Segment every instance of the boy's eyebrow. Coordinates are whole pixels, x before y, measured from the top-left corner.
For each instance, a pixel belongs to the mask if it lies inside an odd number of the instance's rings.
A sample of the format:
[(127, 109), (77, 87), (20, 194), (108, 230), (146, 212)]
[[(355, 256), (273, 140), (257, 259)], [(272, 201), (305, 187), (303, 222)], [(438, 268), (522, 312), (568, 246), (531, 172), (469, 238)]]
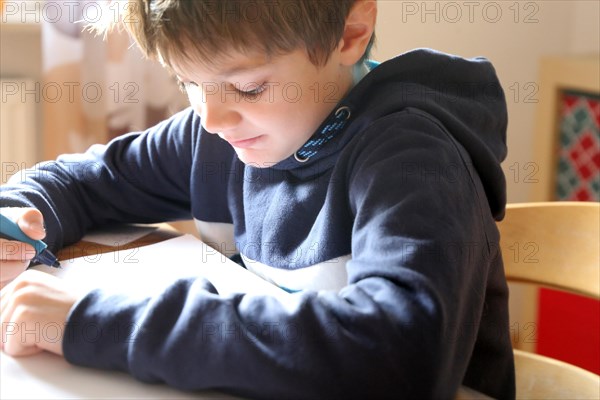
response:
[[(249, 62), (245, 64), (235, 65), (217, 73), (216, 76), (221, 79), (225, 79), (233, 75), (249, 72), (256, 70), (269, 64), (268, 60), (261, 60), (259, 61)], [(177, 77), (180, 81), (184, 81), (185, 74), (181, 73), (176, 66), (172, 66), (171, 68)]]
[(260, 60), (259, 62), (255, 62), (244, 65), (240, 65), (231, 67), (225, 70), (218, 73), (218, 77), (225, 78), (234, 75), (253, 71), (262, 67), (263, 67), (269, 63), (265, 60)]

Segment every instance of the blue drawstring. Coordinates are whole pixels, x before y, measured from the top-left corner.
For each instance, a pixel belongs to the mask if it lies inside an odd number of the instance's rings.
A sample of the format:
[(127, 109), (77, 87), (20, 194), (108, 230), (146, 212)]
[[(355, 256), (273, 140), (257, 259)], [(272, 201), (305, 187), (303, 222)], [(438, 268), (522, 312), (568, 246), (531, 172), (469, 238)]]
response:
[(345, 126), (351, 115), (351, 109), (347, 106), (341, 106), (336, 110), (334, 114), (321, 130), (322, 131), (316, 133), (297, 151), (294, 154), (295, 159), (299, 162), (306, 162), (312, 157), (329, 141), (334, 138), (339, 131)]

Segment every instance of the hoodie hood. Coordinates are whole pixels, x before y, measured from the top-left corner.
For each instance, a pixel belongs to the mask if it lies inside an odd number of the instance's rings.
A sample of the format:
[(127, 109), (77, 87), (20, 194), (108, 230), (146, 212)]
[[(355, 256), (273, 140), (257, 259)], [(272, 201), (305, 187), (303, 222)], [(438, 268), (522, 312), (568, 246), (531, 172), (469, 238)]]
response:
[(507, 153), (506, 140), (507, 114), (505, 97), (494, 68), (487, 59), (480, 57), (467, 59), (428, 49), (418, 49), (400, 55), (378, 65), (356, 85), (316, 132), (320, 132), (325, 124), (330, 124), (336, 111), (343, 107), (351, 109), (352, 116), (342, 130), (313, 157), (308, 162), (300, 162), (292, 156), (278, 164), (274, 168), (289, 170), (296, 175), (307, 176), (323, 171), (323, 167), (333, 166), (340, 151), (353, 137), (361, 132), (375, 120), (410, 107), (419, 109), (435, 117), (464, 148), (469, 154), (474, 167), (481, 178), (492, 213), (497, 220), (502, 218), (506, 201), (505, 179), (500, 164), (505, 158)]

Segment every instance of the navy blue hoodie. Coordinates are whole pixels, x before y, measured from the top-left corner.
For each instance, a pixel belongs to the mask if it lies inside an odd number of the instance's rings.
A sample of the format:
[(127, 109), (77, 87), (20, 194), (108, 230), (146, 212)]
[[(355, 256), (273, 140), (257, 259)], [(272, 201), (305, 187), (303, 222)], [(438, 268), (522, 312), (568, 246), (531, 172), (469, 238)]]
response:
[[(181, 279), (143, 300), (94, 290), (76, 304), (69, 315), (63, 347), (67, 361), (86, 366), (125, 370), (143, 381), (161, 381), (185, 390), (215, 389), (255, 398), (452, 398), (461, 383), (496, 398), (514, 398), (514, 370), (508, 323), (507, 291), (495, 222), (504, 216), (505, 180), (499, 163), (505, 158), (507, 114), (504, 96), (492, 65), (484, 58), (466, 59), (423, 49), (405, 53), (374, 68), (348, 93), (331, 115), (344, 106), (351, 113), (343, 128), (305, 163), (292, 157), (262, 170), (242, 163), (228, 143), (202, 129), (199, 117), (190, 108), (148, 130), (119, 137), (107, 145), (91, 147), (85, 154), (63, 155), (56, 161), (38, 165), (23, 182), (11, 181), (1, 189), (2, 206), (35, 206), (44, 213), (50, 245), (55, 249), (78, 240), (88, 229), (111, 222), (150, 222), (195, 218), (208, 243), (225, 253), (240, 253), (247, 268), (292, 293), (285, 304), (273, 297), (241, 294), (222, 296), (204, 279)], [(92, 323), (108, 333), (116, 328), (135, 327), (135, 340), (116, 341), (109, 333), (90, 343), (82, 329)], [(224, 330), (226, 334), (205, 336), (201, 332), (207, 322)]]

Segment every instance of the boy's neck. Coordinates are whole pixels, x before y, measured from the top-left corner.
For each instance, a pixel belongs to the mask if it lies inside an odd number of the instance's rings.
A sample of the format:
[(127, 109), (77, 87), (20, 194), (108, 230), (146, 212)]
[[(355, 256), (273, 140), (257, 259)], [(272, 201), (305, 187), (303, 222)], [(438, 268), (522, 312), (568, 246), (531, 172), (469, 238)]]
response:
[(352, 86), (354, 86), (365, 76), (369, 73), (369, 69), (366, 64), (365, 62), (361, 62), (354, 65), (353, 70), (353, 82)]

